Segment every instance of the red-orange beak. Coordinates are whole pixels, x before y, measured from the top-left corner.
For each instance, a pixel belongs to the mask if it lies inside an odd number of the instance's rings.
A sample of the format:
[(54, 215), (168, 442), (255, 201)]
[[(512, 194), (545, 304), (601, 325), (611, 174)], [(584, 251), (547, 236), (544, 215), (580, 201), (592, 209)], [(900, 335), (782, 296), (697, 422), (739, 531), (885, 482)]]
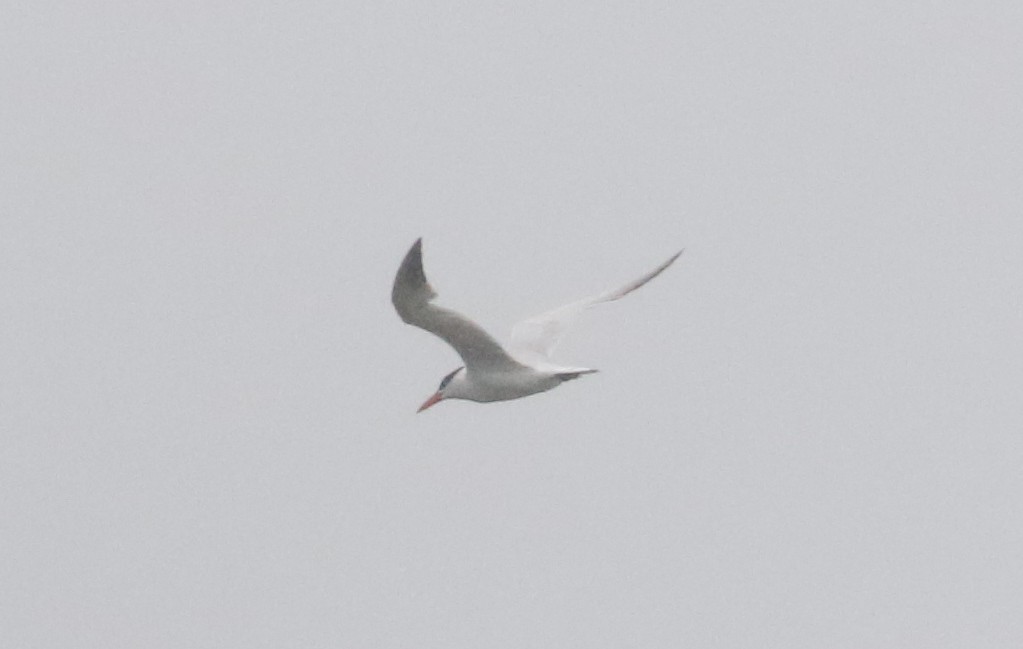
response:
[(441, 401), (443, 397), (440, 392), (437, 392), (428, 399), (421, 405), (417, 411), (417, 413), (422, 411), (432, 406)]

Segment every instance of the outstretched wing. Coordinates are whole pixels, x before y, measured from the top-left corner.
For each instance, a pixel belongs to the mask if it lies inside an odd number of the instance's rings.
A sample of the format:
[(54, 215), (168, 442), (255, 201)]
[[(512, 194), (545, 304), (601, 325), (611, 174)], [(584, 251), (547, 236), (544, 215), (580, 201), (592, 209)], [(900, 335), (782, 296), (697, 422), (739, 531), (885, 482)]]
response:
[(593, 305), (617, 300), (641, 287), (665, 270), (669, 266), (684, 252), (680, 251), (649, 273), (615, 290), (609, 291), (594, 297), (579, 300), (527, 319), (515, 325), (512, 331), (510, 348), (517, 357), (547, 360), (566, 331), (582, 311)]
[(436, 335), (453, 347), (461, 357), (468, 371), (497, 371), (520, 367), (505, 351), (500, 344), (476, 323), (455, 311), (431, 304), (436, 295), (426, 278), (422, 264), (422, 241), (420, 237), (413, 245), (405, 257), (397, 273), (392, 291), (392, 302), (398, 314), (404, 322), (419, 327)]

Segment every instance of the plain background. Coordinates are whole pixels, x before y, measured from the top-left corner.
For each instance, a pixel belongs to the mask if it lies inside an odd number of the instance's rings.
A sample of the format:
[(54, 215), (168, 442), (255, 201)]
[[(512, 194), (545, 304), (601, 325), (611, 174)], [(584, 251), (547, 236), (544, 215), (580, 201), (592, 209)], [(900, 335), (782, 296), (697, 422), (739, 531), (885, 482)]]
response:
[[(1010, 2), (667, 2), (663, 3), (199, 2), (12, 3), (0, 25), (0, 299), (0, 646), (21, 648), (336, 647), (1023, 647), (1023, 262), (1023, 4)], [(442, 342), (397, 320), (388, 299), (397, 263), (417, 236), (424, 236), (427, 272), (445, 304), (465, 311), (501, 337), (516, 319), (632, 279), (683, 246), (687, 253), (668, 272), (626, 300), (591, 311), (561, 349), (557, 359), (603, 370), (546, 394), (501, 404), (444, 403), (419, 416), (414, 409), (460, 361)]]

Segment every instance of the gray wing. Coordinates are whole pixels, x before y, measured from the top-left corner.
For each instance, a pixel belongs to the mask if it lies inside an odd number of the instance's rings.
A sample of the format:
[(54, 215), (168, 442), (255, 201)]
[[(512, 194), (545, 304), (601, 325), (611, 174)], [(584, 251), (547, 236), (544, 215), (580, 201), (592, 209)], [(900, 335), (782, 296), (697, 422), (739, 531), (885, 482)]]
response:
[(455, 311), (432, 304), (436, 294), (426, 279), (422, 263), (422, 240), (418, 239), (407, 253), (397, 273), (392, 291), (392, 302), (398, 314), (404, 322), (419, 327), (436, 335), (453, 347), (463, 360), (468, 371), (497, 371), (521, 367), (519, 363), (512, 359), (495, 339), (473, 321)]
[(510, 349), (518, 357), (540, 360), (548, 360), (565, 332), (583, 310), (593, 305), (617, 300), (641, 287), (661, 273), (684, 252), (680, 251), (649, 273), (615, 290), (609, 291), (597, 296), (576, 301), (522, 321), (515, 325), (512, 331)]

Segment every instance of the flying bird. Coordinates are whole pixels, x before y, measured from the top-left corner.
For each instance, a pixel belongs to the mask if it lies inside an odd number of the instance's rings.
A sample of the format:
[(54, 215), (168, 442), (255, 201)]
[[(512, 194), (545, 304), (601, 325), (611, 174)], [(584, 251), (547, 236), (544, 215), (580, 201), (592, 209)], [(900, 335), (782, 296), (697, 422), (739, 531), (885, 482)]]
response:
[(421, 237), (410, 248), (398, 270), (392, 290), (392, 302), (402, 321), (435, 334), (454, 348), (465, 364), (443, 377), (436, 392), (419, 407), (418, 413), (445, 399), (464, 399), (479, 402), (488, 402), (515, 399), (550, 390), (564, 382), (598, 371), (594, 369), (562, 366), (550, 361), (551, 354), (572, 321), (586, 308), (601, 303), (617, 300), (639, 288), (661, 273), (681, 255), (681, 250), (652, 271), (620, 288), (590, 298), (579, 300), (523, 321), (514, 326), (508, 348), (503, 347), (477, 323), (461, 314), (433, 303), (436, 293), (426, 279), (422, 261), (422, 241)]

